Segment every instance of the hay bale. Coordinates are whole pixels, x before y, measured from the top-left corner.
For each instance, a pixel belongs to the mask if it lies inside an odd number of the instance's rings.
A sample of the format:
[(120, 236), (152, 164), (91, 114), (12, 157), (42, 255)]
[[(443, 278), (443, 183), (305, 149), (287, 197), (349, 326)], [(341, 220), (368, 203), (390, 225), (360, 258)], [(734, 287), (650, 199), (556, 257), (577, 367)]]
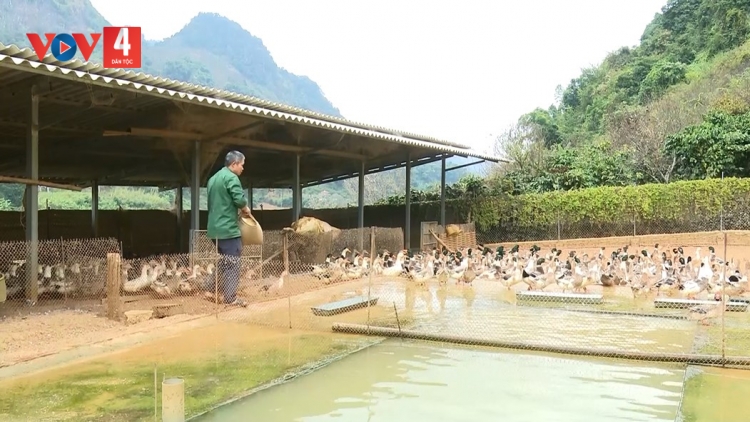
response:
[(334, 239), (340, 236), (341, 230), (332, 226), (326, 222), (313, 217), (301, 217), (300, 219), (292, 223), (291, 228), (295, 233), (302, 235), (318, 235), (326, 233), (331, 233), (331, 237)]
[(461, 233), (462, 231), (459, 225), (454, 224), (450, 224), (445, 227), (445, 231), (447, 236), (455, 236)]
[(292, 236), (292, 245), (290, 245), (290, 250), (294, 251), (301, 262), (311, 264), (316, 264), (324, 262), (327, 255), (331, 250), (334, 240), (341, 234), (341, 230), (323, 221), (313, 217), (302, 217), (291, 224), (291, 231), (297, 236)]

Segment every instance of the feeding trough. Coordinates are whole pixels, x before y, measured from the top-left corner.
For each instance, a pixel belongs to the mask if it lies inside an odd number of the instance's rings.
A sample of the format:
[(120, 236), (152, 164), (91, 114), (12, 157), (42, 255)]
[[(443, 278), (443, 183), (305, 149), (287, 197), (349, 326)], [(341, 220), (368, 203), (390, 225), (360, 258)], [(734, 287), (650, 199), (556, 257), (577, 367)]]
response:
[(730, 302), (743, 303), (750, 305), (750, 298), (744, 297), (738, 297), (734, 298), (730, 298), (729, 301)]
[(332, 302), (311, 308), (314, 315), (319, 316), (330, 316), (369, 306), (373, 306), (377, 304), (378, 298), (373, 296), (369, 298), (365, 296), (357, 296), (333, 302)]
[[(695, 306), (705, 306), (718, 305), (722, 302), (713, 300), (697, 300), (669, 298), (658, 298), (654, 300), (654, 307), (657, 308), (686, 309)], [(731, 300), (726, 303), (726, 310), (732, 312), (746, 312), (748, 307), (748, 303), (743, 301), (737, 301)]]
[(516, 292), (517, 301), (549, 302), (562, 303), (585, 304), (601, 304), (603, 300), (603, 295), (599, 294), (589, 294), (567, 293), (550, 292), (530, 291)]

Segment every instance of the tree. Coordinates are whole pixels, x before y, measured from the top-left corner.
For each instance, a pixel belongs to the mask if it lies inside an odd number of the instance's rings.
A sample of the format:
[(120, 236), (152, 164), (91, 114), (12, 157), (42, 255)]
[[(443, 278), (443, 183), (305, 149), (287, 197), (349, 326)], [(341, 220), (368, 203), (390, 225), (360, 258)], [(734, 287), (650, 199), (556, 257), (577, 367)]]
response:
[[(406, 183), (405, 178), (406, 173), (404, 168), (400, 168), (378, 173), (367, 175), (365, 177), (365, 204), (370, 205), (375, 203), (394, 194), (394, 192), (401, 192), (394, 195), (404, 196)], [(358, 177), (343, 180), (343, 187), (348, 197), (354, 198), (354, 203), (357, 203), (359, 188), (359, 182)]]
[(177, 80), (204, 86), (213, 86), (213, 78), (211, 72), (201, 63), (185, 57), (178, 61), (169, 61), (165, 63), (163, 71), (161, 73), (165, 76)]
[(0, 199), (5, 199), (8, 203), (11, 208), (19, 208), (21, 207), (25, 189), (25, 185), (19, 184), (0, 183)]
[(673, 132), (676, 121), (662, 119), (672, 117), (680, 112), (668, 106), (658, 111), (640, 107), (629, 108), (614, 115), (608, 123), (608, 133), (615, 147), (630, 149), (631, 156), (639, 171), (656, 183), (666, 183), (670, 182), (678, 157), (673, 153), (667, 152), (664, 148), (666, 137)]
[(641, 103), (647, 103), (663, 95), (669, 87), (678, 83), (684, 82), (686, 78), (686, 67), (684, 64), (667, 61), (661, 61), (653, 66), (642, 82), (640, 87), (639, 96)]
[(531, 138), (541, 141), (545, 147), (549, 148), (560, 143), (562, 141), (557, 124), (554, 119), (554, 117), (550, 111), (538, 108), (533, 111), (521, 117), (519, 123), (530, 131)]
[(678, 171), (687, 178), (713, 178), (721, 176), (736, 177), (750, 177), (750, 113), (738, 115), (732, 115), (719, 111), (715, 111), (708, 114), (701, 124), (688, 127), (677, 133), (668, 137), (665, 149), (679, 157), (678, 164)]

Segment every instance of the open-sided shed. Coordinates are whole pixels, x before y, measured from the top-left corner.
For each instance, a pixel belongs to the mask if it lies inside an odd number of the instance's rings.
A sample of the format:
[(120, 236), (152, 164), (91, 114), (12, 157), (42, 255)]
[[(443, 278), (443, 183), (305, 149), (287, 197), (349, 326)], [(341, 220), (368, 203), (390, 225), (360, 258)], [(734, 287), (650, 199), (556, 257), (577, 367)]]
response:
[[(62, 63), (47, 55), (41, 62), (31, 50), (0, 45), (0, 175), (69, 184), (83, 187), (105, 185), (158, 186), (166, 188), (191, 186), (194, 210), (198, 208), (198, 190), (221, 164), (224, 154), (231, 149), (241, 150), (248, 157), (243, 180), (246, 186), (292, 188), (295, 219), (300, 216), (302, 187), (358, 176), (363, 187), (364, 175), (406, 166), (408, 193), (411, 167), (455, 156), (471, 157), (498, 162), (500, 158), (473, 150), (465, 145), (364, 124), (225, 91), (118, 69), (105, 69), (96, 64), (77, 61)], [(27, 239), (36, 240), (37, 193), (33, 188), (27, 193)], [(192, 229), (199, 229), (198, 213), (193, 213)], [(360, 224), (362, 220), (363, 192), (360, 192)]]

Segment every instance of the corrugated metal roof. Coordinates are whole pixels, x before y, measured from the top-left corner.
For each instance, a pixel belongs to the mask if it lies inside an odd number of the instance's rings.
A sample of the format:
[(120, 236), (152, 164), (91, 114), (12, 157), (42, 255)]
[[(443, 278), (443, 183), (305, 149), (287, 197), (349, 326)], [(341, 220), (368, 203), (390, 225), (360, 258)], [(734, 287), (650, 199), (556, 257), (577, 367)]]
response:
[(177, 98), (219, 108), (226, 108), (242, 112), (348, 133), (429, 149), (439, 150), (450, 154), (473, 157), (495, 162), (507, 161), (499, 157), (473, 150), (465, 145), (433, 138), (350, 121), (344, 119), (223, 90), (196, 85), (121, 69), (105, 69), (99, 64), (77, 60), (69, 62), (58, 62), (49, 54), (40, 63), (34, 52), (27, 48), (22, 49), (14, 45), (6, 46), (0, 42), (0, 66), (39, 73), (46, 73), (73, 80), (81, 80), (99, 85), (148, 93), (165, 97)]

